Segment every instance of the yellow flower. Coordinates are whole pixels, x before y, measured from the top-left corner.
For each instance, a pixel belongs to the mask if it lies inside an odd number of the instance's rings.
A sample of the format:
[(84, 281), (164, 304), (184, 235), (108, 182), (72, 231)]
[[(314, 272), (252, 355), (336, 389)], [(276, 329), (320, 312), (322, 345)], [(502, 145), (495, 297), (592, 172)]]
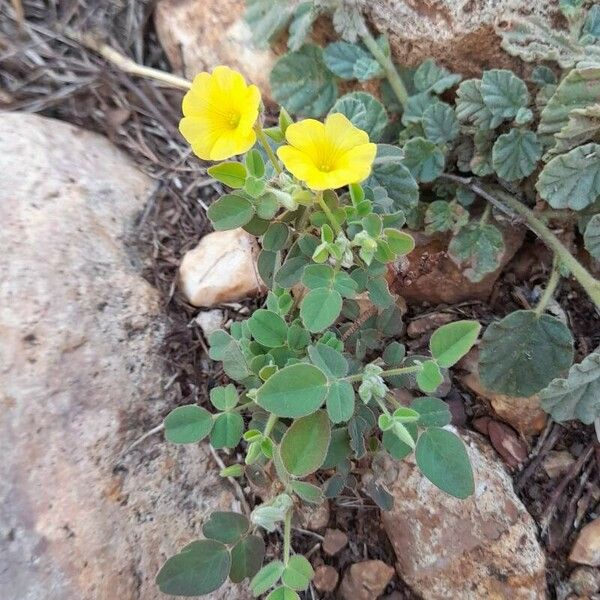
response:
[(352, 183), (361, 182), (370, 175), (372, 164), (376, 154), (376, 145), (369, 142), (368, 134), (357, 128), (342, 114), (336, 113), (328, 116), (323, 123), (310, 118), (288, 126), (285, 136), (289, 144), (278, 149), (277, 153), (287, 169), (297, 178), (306, 183), (308, 187), (314, 190), (336, 189)]
[(183, 116), (179, 125), (180, 132), (190, 144), (195, 154), (202, 159), (215, 161), (222, 160), (247, 151), (255, 144), (256, 134), (253, 127), (258, 117), (260, 100), (260, 93), (256, 85), (247, 85), (242, 75), (226, 66), (217, 66), (212, 73), (202, 72), (196, 76), (189, 91), (185, 94), (182, 104)]

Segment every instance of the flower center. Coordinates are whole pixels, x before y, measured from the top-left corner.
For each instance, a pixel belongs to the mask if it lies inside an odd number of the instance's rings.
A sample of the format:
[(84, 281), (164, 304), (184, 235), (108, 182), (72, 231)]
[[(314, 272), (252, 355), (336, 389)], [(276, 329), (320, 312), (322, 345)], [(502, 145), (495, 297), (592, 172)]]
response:
[(237, 112), (232, 110), (227, 113), (226, 117), (226, 121), (231, 128), (231, 129), (235, 129), (238, 127), (241, 117), (241, 115)]
[(322, 163), (319, 168), (320, 171), (323, 172), (327, 173), (333, 170), (331, 164), (327, 163)]

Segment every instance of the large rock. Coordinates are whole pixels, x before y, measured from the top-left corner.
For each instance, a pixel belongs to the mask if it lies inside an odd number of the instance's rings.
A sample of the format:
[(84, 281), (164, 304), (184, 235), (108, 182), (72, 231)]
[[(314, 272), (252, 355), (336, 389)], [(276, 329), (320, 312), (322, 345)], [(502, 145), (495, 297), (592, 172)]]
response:
[(544, 554), (537, 540), (535, 523), (513, 491), (511, 479), (491, 448), (474, 434), (464, 438), (473, 467), (475, 480), (475, 494), (466, 500), (459, 500), (446, 495), (424, 478), (410, 458), (396, 465), (398, 475), (391, 489), (394, 496), (394, 509), (382, 513), (383, 524), (396, 552), (398, 573), (403, 580), (427, 600), (461, 599), (466, 600), (541, 600), (546, 598), (545, 567)]
[[(523, 11), (523, 6), (516, 6), (515, 0), (480, 0), (474, 4), (473, 0), (360, 0), (366, 16), (377, 32), (386, 33), (390, 39), (394, 60), (401, 66), (415, 66), (431, 56), (452, 70), (468, 76), (479, 75), (484, 68), (512, 68), (519, 72), (523, 70), (523, 63), (505, 53), (500, 46), (500, 39), (494, 30), (494, 22), (503, 15)], [(242, 72), (246, 78), (259, 86), (268, 101), (270, 94), (268, 76), (277, 57), (273, 49), (259, 50), (253, 46), (249, 27), (244, 20), (245, 0), (159, 0), (156, 6), (155, 23), (159, 39), (174, 70), (190, 78), (200, 71), (209, 70), (220, 64), (225, 64)], [(536, 15), (544, 15), (556, 11), (556, 7), (544, 0), (533, 0), (527, 4), (527, 11)], [(333, 33), (327, 23), (319, 22), (314, 36), (319, 44), (330, 41)], [(277, 44), (277, 51), (283, 51), (286, 44)]]
[(487, 275), (479, 282), (473, 282), (463, 275), (463, 268), (456, 265), (448, 254), (449, 235), (430, 236), (420, 232), (413, 232), (416, 246), (412, 252), (398, 261), (389, 268), (388, 279), (392, 290), (403, 297), (409, 304), (426, 302), (433, 305), (441, 303), (453, 304), (468, 300), (488, 300), (495, 283), (506, 265), (513, 257), (522, 244), (525, 233), (524, 228), (512, 226), (502, 226), (505, 249), (498, 269)]
[[(152, 437), (132, 452), (125, 452), (133, 440), (161, 421), (168, 408), (163, 392), (160, 353), (165, 329), (157, 292), (139, 276), (135, 255), (125, 246), (126, 237), (153, 184), (133, 167), (127, 158), (102, 137), (60, 122), (31, 115), (0, 113), (0, 281), (0, 564), (0, 597), (4, 600), (157, 600), (162, 597), (153, 580), (163, 561), (199, 534), (201, 521), (212, 508), (230, 509), (234, 502), (202, 446), (180, 448), (165, 443), (162, 435)], [(212, 598), (246, 598), (245, 593), (227, 588)]]

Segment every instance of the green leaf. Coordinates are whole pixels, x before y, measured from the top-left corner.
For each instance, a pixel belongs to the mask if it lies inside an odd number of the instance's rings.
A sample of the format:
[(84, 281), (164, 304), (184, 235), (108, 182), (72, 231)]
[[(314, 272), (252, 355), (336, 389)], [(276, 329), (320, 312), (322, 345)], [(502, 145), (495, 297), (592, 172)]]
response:
[(323, 501), (324, 497), (321, 488), (315, 485), (302, 481), (292, 480), (289, 485), (292, 490), (304, 501), (313, 504), (320, 505)]
[(265, 544), (263, 538), (257, 535), (248, 535), (239, 541), (233, 548), (231, 552), (231, 560), (232, 562), (229, 577), (233, 583), (239, 583), (247, 577), (253, 577), (259, 570), (262, 564), (265, 554)]
[(313, 10), (313, 4), (310, 0), (306, 2), (302, 2), (297, 6), (291, 23), (289, 29), (288, 48), (293, 51), (299, 50), (305, 42), (309, 34), (313, 23), (318, 14), (317, 10)]
[(510, 71), (502, 69), (493, 69), (484, 72), (481, 81), (481, 95), (486, 106), (492, 114), (492, 119), (491, 124), (493, 128), (497, 126), (504, 120), (514, 118), (517, 114), (520, 108), (527, 107), (529, 100), (529, 94), (526, 86), (524, 82)]
[(586, 227), (584, 235), (584, 241), (585, 247), (592, 257), (600, 261), (600, 214), (596, 214), (591, 218)]
[(600, 142), (600, 103), (590, 105), (585, 108), (573, 109), (569, 114), (567, 123), (554, 137), (556, 143), (542, 158), (546, 161), (558, 154), (562, 154), (588, 142)]
[(240, 196), (233, 194), (229, 194), (221, 197), (210, 205), (207, 214), (213, 225), (214, 229), (218, 231), (234, 229), (242, 226), (246, 224), (253, 218), (255, 209), (249, 200)]
[(237, 543), (248, 531), (250, 524), (248, 520), (244, 515), (233, 512), (222, 512), (218, 511), (212, 513), (207, 521), (203, 524), (202, 529), (203, 533), (206, 538), (212, 539), (229, 545)]
[(283, 562), (276, 560), (262, 567), (250, 582), (250, 587), (253, 595), (257, 597), (264, 593), (278, 582), (284, 570), (284, 566)]
[(231, 565), (230, 553), (225, 545), (215, 540), (199, 540), (188, 545), (178, 554), (168, 559), (159, 572), (156, 579), (160, 591), (166, 594), (185, 596), (195, 596), (207, 594), (217, 589), (226, 581)]
[(285, 433), (281, 441), (280, 449), (282, 462), (288, 472), (292, 475), (298, 477), (304, 477), (314, 472), (321, 467), (325, 460), (331, 437), (331, 426), (326, 411), (320, 410), (307, 416), (295, 420)]
[(515, 396), (531, 396), (549, 384), (553, 377), (569, 368), (573, 358), (573, 338), (567, 326), (558, 319), (546, 314), (538, 315), (532, 310), (520, 310), (510, 314), (500, 321), (491, 324), (483, 335), (480, 350), (479, 369), (482, 383), (489, 390)]
[(226, 374), (232, 379), (236, 381), (241, 382), (252, 375), (252, 373), (245, 356), (238, 341), (223, 330), (218, 330), (209, 335), (209, 346), (210, 344), (209, 357), (213, 360), (223, 362), (223, 368)]
[(342, 305), (342, 297), (336, 290), (324, 288), (310, 290), (303, 299), (300, 305), (300, 316), (304, 324), (310, 332), (315, 333), (322, 331), (334, 323), (341, 313)]
[(319, 368), (332, 380), (337, 378), (344, 377), (348, 372), (348, 362), (344, 356), (334, 348), (322, 343), (318, 343), (315, 345), (309, 346), (307, 350), (312, 363)]
[(596, 4), (592, 5), (588, 11), (587, 15), (582, 31), (584, 33), (592, 36), (597, 39), (600, 39), (600, 5)]
[(258, 389), (256, 401), (259, 406), (279, 417), (294, 418), (308, 415), (314, 412), (323, 404), (327, 391), (327, 379), (323, 371), (312, 365), (300, 363), (292, 365), (284, 368), (274, 374)]
[(289, 19), (289, 10), (288, 3), (282, 0), (247, 0), (244, 17), (252, 34), (252, 38), (254, 45), (259, 48), (267, 48), (269, 44), (285, 27)]
[(322, 50), (315, 45), (307, 44), (297, 51), (286, 54), (278, 60), (271, 71), (270, 80), (273, 98), (292, 113), (304, 115), (310, 117), (318, 117), (324, 115), (332, 106), (337, 96), (337, 87), (335, 81), (323, 62)]
[(304, 270), (302, 277), (302, 282), (308, 289), (327, 288), (332, 286), (335, 274), (333, 267), (326, 264), (309, 264)]
[(414, 84), (417, 89), (422, 92), (427, 91), (431, 91), (440, 94), (458, 84), (462, 77), (459, 75), (450, 73), (447, 69), (438, 66), (432, 58), (424, 61), (415, 72), (414, 77)]
[(434, 180), (443, 172), (444, 166), (444, 155), (440, 148), (432, 142), (421, 137), (415, 137), (408, 141), (404, 146), (405, 157), (404, 162), (405, 166), (409, 169), (414, 178), (421, 182), (430, 182)]
[(454, 111), (451, 106), (443, 102), (438, 102), (429, 105), (423, 114), (423, 128), (428, 139), (435, 144), (441, 144), (450, 142), (456, 139), (459, 133), (459, 124)]
[(433, 334), (430, 340), (430, 348), (432, 356), (441, 368), (449, 368), (458, 362), (473, 346), (476, 342), (482, 326), (477, 321), (469, 320), (463, 320), (444, 325), (437, 329)]
[(347, 459), (351, 455), (350, 439), (347, 428), (343, 427), (333, 429), (331, 433), (331, 440), (325, 460), (321, 468), (324, 469), (330, 469), (335, 468)]
[(288, 564), (282, 575), (282, 583), (295, 590), (302, 591), (307, 589), (314, 575), (314, 571), (309, 561), (303, 556), (297, 554), (290, 557)]
[(540, 392), (541, 404), (542, 408), (551, 415), (555, 421), (560, 422), (574, 419), (578, 419), (586, 424), (591, 424), (600, 417), (600, 353), (594, 352), (586, 357), (582, 362), (572, 366), (566, 379), (555, 379), (544, 389)]
[(263, 249), (260, 252), (257, 259), (257, 269), (260, 277), (267, 287), (272, 288), (274, 275), (278, 259), (278, 252), (268, 251)]
[(380, 140), (388, 123), (388, 117), (384, 107), (375, 97), (365, 92), (353, 92), (343, 96), (337, 100), (330, 111), (330, 114), (335, 113), (340, 113), (344, 115), (358, 128), (368, 133), (370, 140), (376, 142)]
[(410, 125), (418, 125), (422, 123), (423, 116), (428, 107), (440, 102), (438, 98), (433, 96), (428, 92), (424, 92), (409, 97), (406, 103), (402, 116), (401, 121), (407, 128), (409, 130)]
[(252, 149), (246, 153), (245, 161), (246, 167), (249, 174), (256, 178), (262, 178), (265, 173), (265, 164), (260, 152), (256, 149)]
[(422, 370), (416, 374), (416, 380), (417, 384), (422, 391), (426, 393), (430, 393), (435, 391), (440, 386), (443, 381), (443, 376), (438, 365), (435, 361), (430, 360), (422, 362)]
[(299, 282), (305, 268), (308, 263), (308, 259), (304, 256), (297, 256), (292, 258), (288, 258), (277, 272), (274, 279), (277, 284), (284, 288), (289, 289)]
[(595, 68), (573, 69), (563, 78), (558, 87), (542, 111), (538, 128), (538, 134), (549, 136), (557, 133), (567, 125), (569, 116), (572, 110), (585, 108), (598, 102), (600, 95), (600, 67)]
[(468, 122), (483, 129), (492, 129), (491, 124), (493, 116), (490, 110), (484, 102), (481, 90), (481, 80), (475, 79), (469, 79), (460, 84), (457, 91), (456, 108), (456, 113), (459, 120), (464, 122)]
[(600, 144), (592, 143), (577, 147), (565, 154), (557, 156), (548, 162), (540, 174), (536, 187), (541, 196), (554, 208), (560, 209), (569, 208), (576, 210), (581, 210), (594, 202), (600, 195)]
[(398, 428), (389, 429), (383, 432), (382, 441), (384, 447), (393, 459), (402, 460), (412, 453), (418, 434), (418, 428), (416, 423), (407, 423), (402, 426), (411, 437), (413, 441), (412, 445), (408, 444), (399, 437), (397, 433)]
[(531, 74), (530, 81), (542, 87), (546, 85), (554, 85), (558, 83), (556, 75), (552, 69), (544, 65), (536, 65)]
[(272, 223), (264, 234), (262, 241), (262, 245), (264, 250), (273, 252), (281, 250), (284, 248), (290, 236), (290, 229), (285, 223)]
[(464, 274), (470, 281), (479, 282), (489, 273), (493, 272), (499, 267), (505, 247), (502, 234), (498, 228), (493, 225), (476, 222), (471, 222), (462, 228), (449, 244), (448, 252), (451, 259), (456, 263), (465, 267)]
[(215, 387), (210, 390), (210, 401), (217, 410), (228, 411), (234, 408), (238, 403), (239, 399), (237, 391), (233, 384), (229, 384), (226, 386), (221, 386)]
[(244, 186), (247, 175), (246, 167), (242, 164), (238, 162), (224, 162), (207, 168), (208, 174), (215, 179), (234, 189), (242, 188)]
[(301, 350), (305, 348), (309, 345), (311, 338), (310, 334), (304, 327), (297, 323), (293, 323), (289, 328), (288, 333), (288, 337), (287, 342), (290, 349), (295, 350)]
[(534, 132), (521, 129), (513, 129), (508, 133), (499, 136), (493, 146), (492, 155), (492, 163), (495, 171), (500, 177), (509, 181), (519, 180), (533, 173), (542, 153), (542, 146)]
[(280, 586), (274, 590), (267, 596), (266, 600), (300, 600), (300, 596), (293, 590), (288, 587)]
[(331, 421), (335, 424), (348, 421), (352, 416), (354, 411), (355, 397), (354, 389), (350, 382), (343, 380), (333, 381), (329, 388), (326, 399), (326, 407)]
[(210, 434), (210, 442), (213, 447), (217, 449), (222, 448), (235, 448), (239, 443), (241, 439), (244, 427), (244, 421), (240, 414), (228, 412), (220, 414), (215, 420), (213, 428)]
[(415, 246), (415, 239), (408, 233), (391, 228), (386, 228), (384, 231), (385, 239), (393, 253), (397, 256), (403, 256), (408, 254), (414, 250)]
[(472, 468), (463, 442), (455, 435), (449, 431), (436, 427), (431, 427), (421, 434), (417, 442), (415, 453), (416, 462), (423, 474), (435, 485), (443, 491), (457, 498), (465, 499), (474, 493), (474, 482)]
[(433, 397), (419, 397), (412, 401), (411, 406), (414, 410), (418, 412), (420, 416), (418, 423), (422, 427), (426, 428), (435, 426), (442, 427), (451, 423), (452, 417), (449, 407), (444, 401)]
[(205, 409), (196, 405), (188, 405), (178, 407), (171, 411), (164, 420), (165, 436), (168, 441), (178, 444), (193, 443), (197, 442), (205, 438), (210, 432), (213, 426), (212, 415)]
[(328, 69), (334, 74), (343, 79), (349, 80), (357, 78), (354, 71), (355, 64), (360, 60), (366, 61), (373, 60), (372, 56), (365, 50), (361, 46), (343, 41), (339, 41), (330, 44), (325, 47), (323, 51), (323, 60)]
[(416, 181), (406, 166), (402, 164), (404, 153), (400, 148), (387, 144), (378, 144), (376, 157), (373, 163), (371, 175), (363, 185), (373, 188), (382, 187), (391, 201), (390, 209), (397, 210), (409, 210), (417, 205), (419, 197), (419, 189)]
[(358, 291), (358, 284), (344, 271), (340, 271), (335, 274), (333, 285), (333, 288), (340, 293), (341, 296), (345, 298), (354, 298)]
[(430, 234), (441, 232), (461, 230), (459, 229), (468, 223), (469, 214), (463, 207), (456, 203), (450, 203), (443, 200), (436, 200), (428, 205), (425, 214), (425, 233)]
[(284, 320), (276, 313), (265, 309), (258, 309), (253, 313), (251, 318), (247, 322), (248, 326), (253, 337), (258, 343), (269, 348), (275, 348), (283, 345), (287, 342), (288, 327)]
[(386, 308), (390, 306), (394, 303), (394, 298), (391, 294), (386, 279), (383, 277), (370, 278), (367, 282), (367, 290), (371, 301), (379, 308)]
[(354, 63), (353, 72), (354, 77), (359, 81), (368, 81), (372, 79), (384, 77), (384, 71), (378, 61), (370, 57), (364, 57), (359, 59)]

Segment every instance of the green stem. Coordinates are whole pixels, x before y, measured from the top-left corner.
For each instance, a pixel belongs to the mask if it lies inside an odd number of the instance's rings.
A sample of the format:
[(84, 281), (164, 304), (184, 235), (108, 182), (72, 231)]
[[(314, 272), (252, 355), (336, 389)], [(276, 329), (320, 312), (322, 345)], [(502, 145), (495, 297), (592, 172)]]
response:
[(552, 270), (545, 289), (535, 309), (536, 314), (540, 317), (543, 313), (553, 296), (560, 279), (560, 262), (555, 254), (553, 262)]
[(341, 232), (341, 228), (331, 210), (324, 200), (323, 193), (321, 190), (316, 193), (316, 198), (317, 202), (327, 217), (336, 235)]
[(263, 147), (276, 172), (279, 174), (283, 173), (281, 166), (270, 145), (260, 123), (257, 121), (254, 128), (257, 135), (259, 141)]
[(291, 533), (292, 513), (292, 509), (289, 509), (285, 515), (284, 526), (284, 552), (283, 561), (285, 566), (288, 565), (291, 552)]
[(509, 213), (507, 206), (515, 213), (524, 218), (528, 226), (557, 256), (560, 263), (565, 266), (585, 290), (596, 305), (600, 309), (600, 281), (596, 280), (587, 270), (570, 252), (550, 229), (536, 216), (534, 212), (508, 193), (502, 190), (495, 190), (495, 193), (500, 197), (500, 201), (486, 189), (470, 179), (454, 175), (445, 174), (443, 178), (462, 184), (504, 212)]
[(270, 414), (264, 430), (263, 435), (265, 438), (270, 436), (271, 433), (278, 420), (277, 416), (273, 414)]
[(392, 89), (404, 109), (408, 99), (408, 93), (405, 86), (400, 77), (390, 57), (385, 54), (368, 30), (365, 23), (364, 30), (361, 34), (361, 39), (370, 52), (383, 69)]
[(485, 207), (484, 211), (480, 219), (480, 223), (481, 225), (485, 225), (488, 221), (489, 217), (491, 213), (492, 205), (488, 203)]
[[(389, 377), (419, 372), (422, 368), (421, 365), (417, 365), (409, 367), (403, 367), (381, 371), (380, 375), (382, 377)], [(363, 372), (358, 374), (352, 375), (342, 378), (345, 380), (351, 382), (357, 382), (362, 380), (364, 376)]]
[(375, 399), (380, 408), (381, 408), (382, 412), (388, 416), (390, 416), (390, 413), (384, 402), (381, 398), (375, 397)]

